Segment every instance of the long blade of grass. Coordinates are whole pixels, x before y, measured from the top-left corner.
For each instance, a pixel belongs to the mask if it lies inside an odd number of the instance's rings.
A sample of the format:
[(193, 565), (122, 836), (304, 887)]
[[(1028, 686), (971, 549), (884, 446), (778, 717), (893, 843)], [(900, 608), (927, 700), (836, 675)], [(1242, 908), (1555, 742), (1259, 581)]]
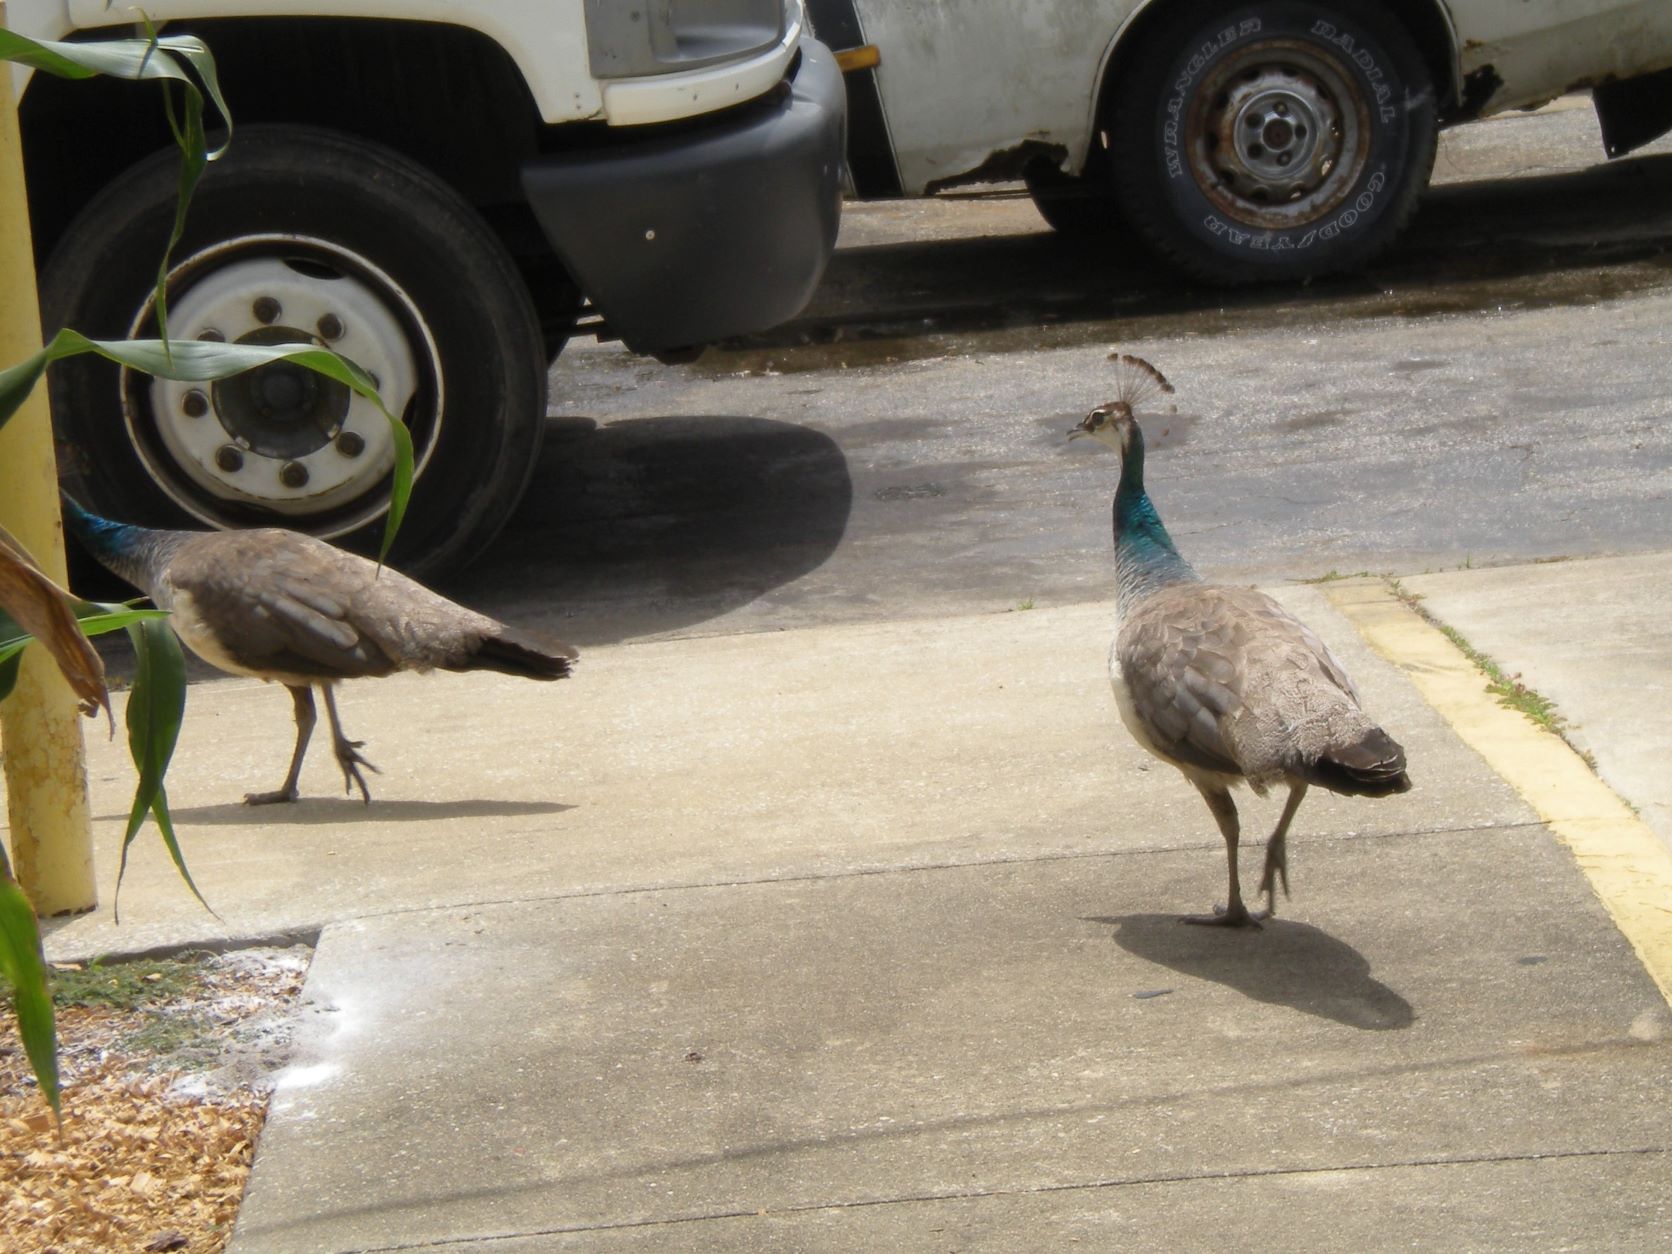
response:
[(0, 371), (0, 427), (4, 426), (10, 418), (25, 402), (44, 372), (49, 360), (44, 351)]
[(11, 987), (19, 1033), (32, 1069), (56, 1119), (61, 1118), (61, 1090), (56, 1051), (55, 1022), (37, 921), (30, 903), (15, 879), (0, 845), (0, 972)]
[(214, 913), (191, 878), (176, 842), (162, 782), (177, 741), (184, 711), (186, 689), (184, 659), (177, 640), (167, 622), (149, 619), (131, 624), (127, 629), (135, 651), (135, 673), (126, 713), (130, 752), (139, 776), (123, 839), (113, 915), (119, 922), (119, 897), (131, 844), (148, 814), (156, 819), (163, 838), (185, 882), (203, 906)]
[(91, 637), (124, 629), (133, 623), (167, 619), (168, 613), (162, 610), (119, 604), (78, 601), (77, 606), (78, 621), (84, 633)]

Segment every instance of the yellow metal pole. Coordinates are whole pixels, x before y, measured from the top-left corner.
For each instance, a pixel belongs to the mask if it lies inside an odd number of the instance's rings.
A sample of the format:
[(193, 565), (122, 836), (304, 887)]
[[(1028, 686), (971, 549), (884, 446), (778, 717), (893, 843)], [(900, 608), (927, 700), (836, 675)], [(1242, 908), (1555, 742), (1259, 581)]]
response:
[[(44, 648), (25, 650), (15, 691), (0, 705), (0, 751), (3, 755), (12, 855), (18, 880), (40, 916), (91, 910), (97, 902), (83, 744), (76, 699)], [(0, 430), (0, 522), (28, 549), (46, 573), (62, 584), (66, 577), (62, 526), (58, 506), (56, 465), (44, 386)], [(11, 65), (0, 62), (0, 364), (10, 365), (40, 350), (41, 333)], [(0, 26), (5, 26), (5, 4), (0, 0)]]

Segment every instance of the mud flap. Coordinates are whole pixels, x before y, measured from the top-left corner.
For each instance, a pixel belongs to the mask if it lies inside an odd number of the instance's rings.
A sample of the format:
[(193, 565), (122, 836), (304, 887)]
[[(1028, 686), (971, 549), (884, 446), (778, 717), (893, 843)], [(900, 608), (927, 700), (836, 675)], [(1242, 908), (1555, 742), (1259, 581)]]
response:
[(1609, 158), (1619, 157), (1660, 137), (1672, 129), (1672, 68), (1626, 80), (1606, 83), (1593, 88), (1593, 103), (1600, 124), (1605, 152)]

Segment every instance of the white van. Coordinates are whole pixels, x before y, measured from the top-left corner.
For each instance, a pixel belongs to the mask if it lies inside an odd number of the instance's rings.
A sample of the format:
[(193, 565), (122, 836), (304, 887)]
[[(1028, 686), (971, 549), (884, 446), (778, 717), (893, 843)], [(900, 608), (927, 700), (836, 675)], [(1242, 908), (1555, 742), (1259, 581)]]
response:
[(969, 183), (1025, 178), (1045, 219), (1063, 231), (1133, 230), (1155, 250), (1195, 277), (1223, 283), (1298, 278), (1359, 266), (1390, 244), (1407, 220), (1430, 175), (1437, 128), (1538, 104), (1575, 89), (1592, 89), (1609, 156), (1626, 152), (1672, 126), (1672, 0), (892, 0), (808, 0), (809, 16), (846, 71), (850, 113), (849, 164), (859, 197), (918, 196)]

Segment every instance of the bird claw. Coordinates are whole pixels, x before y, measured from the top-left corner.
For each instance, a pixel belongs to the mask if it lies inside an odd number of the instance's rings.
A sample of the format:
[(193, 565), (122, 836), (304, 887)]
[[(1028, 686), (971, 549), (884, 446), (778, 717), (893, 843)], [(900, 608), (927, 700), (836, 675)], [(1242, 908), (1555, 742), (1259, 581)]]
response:
[(346, 793), (351, 795), (356, 786), (361, 793), (364, 803), (369, 805), (370, 799), (369, 789), (359, 768), (364, 767), (375, 773), (381, 773), (380, 769), (363, 757), (358, 751), (364, 745), (365, 741), (353, 741), (337, 737), (334, 741), (334, 749), (337, 762), (344, 775)]
[(1249, 927), (1259, 930), (1262, 926), (1262, 920), (1270, 915), (1267, 911), (1250, 911), (1239, 903), (1235, 910), (1229, 910), (1223, 905), (1215, 905), (1211, 915), (1191, 915), (1181, 916), (1179, 922), (1202, 926), (1233, 927)]
[(1267, 916), (1275, 918), (1275, 896), (1276, 886), (1280, 883), (1286, 900), (1290, 898), (1290, 889), (1287, 875), (1286, 854), (1280, 847), (1273, 858), (1272, 850), (1268, 847), (1267, 857), (1263, 874), (1259, 884), (1259, 892), (1265, 896), (1268, 904)]

